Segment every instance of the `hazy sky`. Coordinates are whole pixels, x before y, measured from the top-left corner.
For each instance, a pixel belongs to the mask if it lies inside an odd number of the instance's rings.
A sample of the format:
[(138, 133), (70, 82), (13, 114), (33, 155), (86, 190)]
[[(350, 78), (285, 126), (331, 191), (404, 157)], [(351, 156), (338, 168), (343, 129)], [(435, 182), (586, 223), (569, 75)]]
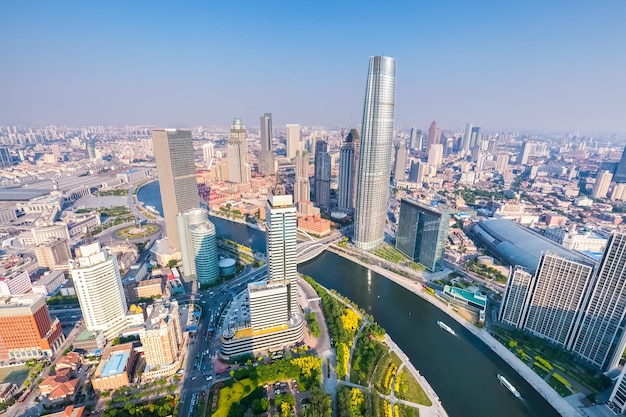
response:
[(626, 131), (626, 0), (581, 1), (466, 1), (248, 1), (160, 2), (134, 1), (2, 1), (0, 7), (0, 123), (88, 123), (151, 124), (170, 127), (204, 124), (229, 125), (234, 117), (241, 117), (246, 125), (258, 127), (260, 114), (272, 111), (275, 127), (285, 123), (356, 126), (361, 119), (369, 55), (383, 54), (397, 58), (396, 126), (426, 128), (434, 118), (442, 128), (462, 128), (468, 120), (484, 128), (565, 129), (587, 131)]

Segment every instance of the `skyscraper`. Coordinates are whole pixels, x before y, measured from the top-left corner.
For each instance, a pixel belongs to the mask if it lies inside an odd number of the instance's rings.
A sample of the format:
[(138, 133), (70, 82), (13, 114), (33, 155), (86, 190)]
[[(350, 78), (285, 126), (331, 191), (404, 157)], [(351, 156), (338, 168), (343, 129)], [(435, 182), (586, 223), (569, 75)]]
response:
[(338, 206), (340, 210), (353, 211), (356, 204), (356, 192), (357, 188), (356, 183), (358, 175), (358, 170), (360, 143), (360, 138), (357, 129), (351, 129), (340, 151), (339, 170), (339, 185)]
[(309, 157), (306, 151), (297, 151), (294, 159), (295, 169), (294, 198), (294, 203), (298, 203), (301, 201), (310, 201), (310, 193), (309, 170)]
[[(147, 318), (142, 329), (139, 332), (140, 339), (143, 347), (145, 360), (148, 372), (162, 367), (166, 367), (177, 361), (183, 339), (181, 329), (179, 313), (178, 302), (174, 300), (167, 302), (157, 302), (147, 307)], [(172, 374), (176, 370), (172, 370)]]
[(365, 98), (358, 172), (357, 202), (355, 213), (355, 223), (354, 242), (360, 249), (371, 249), (381, 244), (384, 239), (384, 231), (387, 214), (394, 121), (396, 61), (392, 58), (384, 56), (370, 57), (367, 84)]
[(207, 142), (202, 146), (203, 156), (203, 160), (205, 164), (205, 165), (209, 165), (210, 161), (214, 158), (215, 154), (214, 148), (214, 144), (211, 142)]
[(393, 170), (394, 182), (403, 181), (406, 179), (406, 166), (408, 155), (408, 151), (405, 142), (401, 141), (395, 148), (395, 154)]
[(96, 160), (97, 158), (95, 143), (95, 141), (91, 139), (90, 139), (86, 141), (86, 149), (90, 160)]
[(412, 160), (409, 175), (409, 181), (417, 183), (422, 183), (427, 174), (429, 169), (429, 165), (419, 160)]
[(296, 236), (297, 224), (297, 213), (292, 201), (292, 196), (286, 193), (283, 186), (278, 184), (273, 192), (269, 194), (266, 203), (266, 246), (268, 262), (268, 282), (286, 280), (288, 284), (289, 315), (297, 313), (297, 298), (298, 294), (297, 285), (298, 274), (297, 269), (297, 256), (296, 252), (297, 242)]
[(260, 127), (261, 147), (259, 157), (259, 173), (262, 175), (270, 175), (274, 174), (274, 158), (272, 136), (273, 136), (272, 119), (271, 113), (264, 113), (264, 115), (260, 117)]
[(437, 144), (439, 143), (439, 139), (440, 133), (436, 121), (433, 121), (430, 126), (428, 131), (425, 151), (428, 153), (429, 152), (432, 145)]
[(427, 161), (430, 166), (438, 167), (442, 164), (443, 156), (443, 145), (438, 143), (437, 144), (433, 144), (430, 148), (428, 152), (428, 157)]
[(626, 285), (626, 234), (614, 233), (609, 239), (599, 267), (599, 271), (591, 288), (590, 297), (585, 309), (581, 325), (573, 346), (573, 352), (582, 359), (604, 371), (614, 369), (618, 364), (626, 344), (624, 328), (624, 321), (626, 317), (626, 293), (624, 289)]
[(528, 159), (530, 155), (532, 146), (533, 146), (533, 142), (529, 141), (524, 141), (522, 144), (521, 150), (519, 154), (518, 155), (518, 161), (517, 159), (518, 164), (522, 165), (526, 165), (528, 163)]
[(412, 127), (410, 133), (410, 137), (409, 144), (410, 148), (416, 151), (421, 151), (422, 149), (422, 131), (419, 129), (414, 128), (416, 127)]
[(216, 282), (219, 277), (219, 270), (217, 250), (216, 233), (215, 227), (212, 222), (208, 219), (208, 211), (205, 209), (193, 209), (177, 215), (177, 220), (178, 230), (181, 241), (181, 254), (183, 265), (184, 277), (196, 278), (199, 284), (211, 284)]
[(9, 148), (7, 147), (0, 147), (0, 168), (7, 168), (12, 166), (13, 165), (12, 160), (12, 158), (9, 152)]
[(533, 277), (532, 271), (521, 266), (515, 266), (509, 278), (501, 306), (499, 320), (511, 326), (520, 327), (522, 320), (522, 316), (526, 306), (527, 295), (529, 291)]
[(497, 171), (501, 174), (505, 174), (508, 168), (509, 155), (498, 155), (496, 159), (496, 171)]
[(447, 235), (449, 216), (448, 210), (439, 211), (431, 207), (403, 198), (400, 205), (400, 210), (396, 240), (396, 248), (408, 257), (424, 266), (431, 271), (439, 270)]
[[(626, 146), (623, 151), (621, 159), (618, 165), (617, 166), (614, 177), (615, 182), (619, 183), (623, 183), (626, 182)], [(1, 147), (0, 149), (0, 155), (1, 153)]]
[(250, 182), (251, 175), (250, 166), (248, 162), (247, 133), (245, 126), (243, 126), (241, 119), (235, 118), (231, 127), (227, 150), (228, 170), (228, 174), (229, 182), (236, 184), (246, 184)]
[(286, 154), (287, 158), (291, 159), (295, 157), (298, 150), (301, 150), (301, 141), (300, 124), (286, 124), (286, 131), (287, 132), (286, 139)]
[(467, 123), (463, 138), (462, 145), (462, 150), (464, 154), (469, 154), (470, 150), (470, 146), (472, 130), (472, 123), (470, 122), (468, 123)]
[(599, 171), (596, 177), (596, 181), (593, 188), (591, 195), (594, 199), (595, 198), (601, 199), (606, 198), (611, 181), (613, 177), (609, 171)]
[(194, 160), (194, 153), (191, 134), (190, 130), (177, 130), (168, 129), (164, 130), (152, 130), (153, 145), (160, 185), (161, 200), (165, 202), (163, 206), (165, 222), (168, 239), (168, 244), (171, 248), (180, 249), (180, 244), (176, 220), (177, 213), (199, 207), (199, 201)]
[(69, 261), (71, 274), (87, 330), (92, 331), (103, 331), (106, 338), (110, 340), (118, 336), (126, 326), (126, 318), (127, 306), (116, 256), (110, 252), (108, 248), (101, 248), (100, 243), (96, 242), (79, 248), (75, 259)]
[(480, 144), (480, 127), (475, 126), (471, 128), (470, 145), (470, 149), (478, 148)]
[(326, 210), (330, 209), (330, 192), (331, 170), (331, 158), (327, 148), (327, 142), (322, 140), (316, 142), (315, 159), (315, 177), (315, 202), (318, 207)]

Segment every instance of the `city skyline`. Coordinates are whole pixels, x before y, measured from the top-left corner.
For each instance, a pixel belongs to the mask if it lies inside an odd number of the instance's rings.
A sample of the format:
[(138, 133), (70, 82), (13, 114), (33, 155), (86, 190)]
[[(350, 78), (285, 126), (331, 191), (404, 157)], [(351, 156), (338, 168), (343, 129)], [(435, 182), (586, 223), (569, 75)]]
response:
[[(252, 3), (237, 6), (192, 4), (171, 9), (159, 3), (148, 8), (140, 3), (58, 7), (41, 3), (36, 9), (18, 3), (1, 6), (7, 22), (0, 31), (6, 64), (3, 69), (5, 104), (0, 106), (1, 123), (151, 124), (166, 127), (185, 127), (201, 124), (227, 123), (236, 113), (246, 120), (258, 120), (258, 115), (270, 109), (276, 126), (289, 123), (357, 126), (360, 120), (364, 67), (367, 57), (384, 53), (400, 61), (397, 127), (426, 126), (434, 119), (444, 128), (462, 129), (468, 121), (496, 129), (579, 130), (583, 132), (626, 131), (622, 115), (626, 110), (626, 88), (619, 73), (624, 64), (620, 42), (626, 30), (618, 21), (626, 6), (618, 1), (591, 5), (566, 3), (504, 4), (487, 2), (478, 4), (396, 4), (380, 9), (371, 2), (354, 7), (348, 4), (296, 5), (256, 5)], [(355, 31), (343, 21), (349, 16), (365, 26), (376, 25), (382, 29), (373, 33)], [(157, 94), (177, 99), (176, 110), (157, 99)], [(226, 16), (238, 15), (239, 29), (233, 31)], [(167, 31), (153, 22), (165, 18), (170, 22)], [(163, 56), (160, 66), (152, 65), (153, 58)], [(301, 17), (297, 22), (287, 18), (295, 14)], [(21, 28), (28, 24), (28, 34)]]

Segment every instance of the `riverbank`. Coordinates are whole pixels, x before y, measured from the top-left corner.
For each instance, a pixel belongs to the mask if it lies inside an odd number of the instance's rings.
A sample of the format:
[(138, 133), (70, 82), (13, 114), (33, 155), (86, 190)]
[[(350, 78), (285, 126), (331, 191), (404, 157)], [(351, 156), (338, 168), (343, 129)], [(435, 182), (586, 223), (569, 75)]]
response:
[(243, 219), (238, 218), (234, 217), (230, 217), (224, 216), (222, 212), (213, 210), (210, 210), (209, 215), (213, 217), (219, 218), (224, 220), (245, 225), (250, 228), (258, 230), (265, 233), (265, 228), (263, 223), (250, 223)]
[(448, 307), (446, 303), (422, 291), (422, 283), (394, 273), (376, 265), (368, 264), (355, 257), (336, 249), (331, 246), (327, 250), (335, 254), (369, 269), (405, 288), (435, 306), (447, 315), (456, 321), (477, 337), (484, 343), (497, 355), (508, 364), (523, 378), (560, 414), (565, 417), (583, 417), (581, 413), (564, 398), (557, 393), (540, 377), (511, 352), (503, 346), (485, 330), (468, 323), (465, 319)]

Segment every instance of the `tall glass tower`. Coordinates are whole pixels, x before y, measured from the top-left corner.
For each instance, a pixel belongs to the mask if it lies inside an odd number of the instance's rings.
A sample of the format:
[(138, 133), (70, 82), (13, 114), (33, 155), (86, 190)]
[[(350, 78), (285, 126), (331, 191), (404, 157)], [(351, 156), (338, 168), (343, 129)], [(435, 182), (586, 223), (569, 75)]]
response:
[(362, 249), (371, 249), (381, 244), (384, 239), (384, 232), (389, 194), (389, 185), (391, 169), (392, 142), (394, 123), (396, 62), (393, 58), (382, 56), (370, 57), (367, 86), (365, 98), (359, 159), (355, 221), (354, 242), (356, 246)]
[(181, 242), (181, 253), (185, 277), (195, 277), (200, 284), (214, 283), (218, 280), (219, 275), (216, 233), (215, 227), (208, 217), (208, 210), (201, 208), (199, 209), (193, 209), (178, 215), (177, 218), (178, 230)]

